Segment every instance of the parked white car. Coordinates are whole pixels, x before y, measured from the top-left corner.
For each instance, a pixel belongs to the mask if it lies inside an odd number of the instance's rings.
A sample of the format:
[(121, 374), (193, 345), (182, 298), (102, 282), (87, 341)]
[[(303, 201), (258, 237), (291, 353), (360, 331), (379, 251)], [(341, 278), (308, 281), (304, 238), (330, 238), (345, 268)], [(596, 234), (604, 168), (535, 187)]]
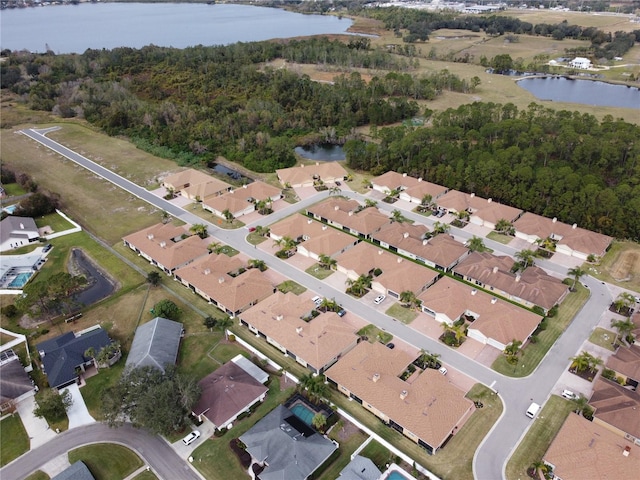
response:
[(189, 445), (199, 438), (201, 434), (198, 430), (194, 430), (184, 438), (183, 438), (182, 442), (186, 445)]
[(577, 398), (577, 395), (573, 392), (567, 389), (564, 389), (561, 394), (561, 396), (567, 399), (572, 400)]
[(384, 295), (378, 295), (374, 300), (374, 304), (378, 305), (382, 303), (385, 300), (386, 296)]
[(443, 365), (442, 367), (440, 367), (438, 371), (443, 375), (446, 375), (448, 371)]

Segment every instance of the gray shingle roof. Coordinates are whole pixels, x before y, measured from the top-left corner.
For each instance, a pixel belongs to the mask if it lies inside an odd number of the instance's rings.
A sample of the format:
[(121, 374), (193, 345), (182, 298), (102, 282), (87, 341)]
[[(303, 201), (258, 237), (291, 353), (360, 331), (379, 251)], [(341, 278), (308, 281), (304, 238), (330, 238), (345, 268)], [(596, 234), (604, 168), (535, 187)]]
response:
[(126, 362), (126, 368), (138, 368), (147, 366), (151, 366), (159, 369), (164, 372), (164, 367), (168, 364), (175, 364), (177, 357), (183, 325), (177, 322), (160, 317), (157, 317), (149, 322), (139, 327), (136, 331), (129, 355)]
[(95, 477), (91, 473), (87, 466), (81, 461), (77, 461), (65, 470), (51, 479), (52, 480), (95, 480)]
[(0, 403), (15, 399), (28, 392), (34, 389), (32, 382), (21, 363), (16, 357), (15, 359), (5, 364), (0, 366)]
[(378, 480), (382, 474), (382, 473), (370, 459), (359, 455), (356, 455), (353, 459), (340, 473), (339, 480)]

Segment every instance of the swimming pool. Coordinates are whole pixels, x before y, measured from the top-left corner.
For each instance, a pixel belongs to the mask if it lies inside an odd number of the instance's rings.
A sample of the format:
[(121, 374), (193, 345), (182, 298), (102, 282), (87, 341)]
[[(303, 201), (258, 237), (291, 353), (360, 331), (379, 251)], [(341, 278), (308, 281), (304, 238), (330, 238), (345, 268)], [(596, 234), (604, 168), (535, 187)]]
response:
[(3, 208), (3, 210), (9, 214), (13, 214), (16, 209), (18, 205), (17, 204), (15, 205), (11, 205)]
[(293, 414), (305, 423), (310, 426), (312, 426), (312, 421), (315, 414), (314, 412), (304, 405), (300, 403), (298, 403), (293, 406), (290, 409)]
[(389, 475), (386, 478), (386, 480), (407, 480), (407, 477), (406, 477), (399, 472), (395, 470), (393, 471), (391, 471)]
[(30, 278), (32, 274), (31, 272), (24, 272), (26, 273), (21, 273), (16, 276), (9, 284), (9, 287), (14, 288), (20, 288), (24, 286), (28, 281)]

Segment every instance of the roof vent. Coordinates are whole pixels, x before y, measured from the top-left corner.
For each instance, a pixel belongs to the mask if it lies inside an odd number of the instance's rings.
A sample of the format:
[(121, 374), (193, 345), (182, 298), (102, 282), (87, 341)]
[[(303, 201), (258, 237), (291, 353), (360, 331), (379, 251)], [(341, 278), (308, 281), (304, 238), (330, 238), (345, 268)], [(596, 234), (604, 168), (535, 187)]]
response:
[(402, 174), (403, 178), (407, 176), (407, 173), (404, 173)]
[(279, 321), (283, 320), (283, 316), (284, 315), (280, 314), (276, 316), (275, 319), (275, 320)]
[(471, 291), (471, 295), (476, 295), (477, 291), (477, 289), (473, 288)]
[(312, 219), (308, 219), (307, 222), (308, 224), (312, 224), (313, 222), (313, 220)]
[(518, 282), (521, 280), (521, 274), (517, 274), (515, 278), (515, 281)]
[(383, 250), (379, 249), (378, 251), (378, 255), (382, 255), (384, 253)]
[(161, 241), (159, 245), (160, 245), (161, 248), (165, 248), (166, 246), (166, 241)]
[(397, 259), (397, 263), (401, 263), (403, 260), (403, 258), (399, 257)]
[(498, 273), (499, 269), (499, 267), (498, 266), (494, 266), (492, 272), (493, 270), (494, 275), (496, 273)]
[(322, 228), (322, 230), (327, 230), (328, 226), (327, 228), (327, 225), (323, 225)]
[(486, 202), (491, 203), (492, 202), (492, 198), (490, 198), (486, 200), (488, 201)]
[(470, 199), (471, 198), (475, 197), (475, 193), (471, 193), (470, 195)]
[(422, 243), (423, 245), (427, 245), (429, 240), (427, 239), (423, 239)]
[(577, 227), (577, 223), (575, 223), (572, 225), (572, 229), (576, 229)]
[(245, 188), (247, 188), (247, 184), (246, 184), (242, 186), (244, 187), (243, 188), (247, 189)]
[(316, 162), (315, 165), (318, 166), (321, 164), (318, 162)]
[(24, 224), (22, 223), (19, 224), (20, 229), (25, 229)]
[(407, 238), (409, 237), (409, 233), (408, 232), (404, 232), (403, 234), (403, 238)]
[(552, 222), (552, 223), (556, 223), (557, 221), (557, 217), (553, 217)]
[(495, 297), (494, 296), (491, 300), (491, 303), (494, 304), (497, 302), (497, 298)]
[(304, 168), (306, 166), (303, 164), (302, 163), (301, 168)]
[(335, 205), (334, 208), (335, 211), (339, 210), (339, 205)]
[(629, 446), (625, 446), (625, 448), (622, 453), (623, 455), (623, 456), (627, 457), (629, 456), (631, 451), (631, 447)]
[(372, 378), (373, 382), (377, 382), (380, 378), (380, 374), (378, 373), (374, 373)]
[(296, 332), (297, 334), (301, 334), (303, 330), (303, 327), (300, 326), (296, 328)]
[(349, 216), (353, 216), (354, 213), (353, 210), (349, 211), (348, 214)]
[(206, 270), (205, 268), (203, 272), (204, 274), (205, 275), (209, 275), (211, 272), (210, 268), (206, 268)]
[(221, 284), (225, 282), (225, 280), (223, 276), (220, 276), (218, 280), (219, 284)]
[(422, 177), (419, 177), (418, 180), (418, 182), (422, 182), (423, 178), (422, 180)]
[(400, 393), (400, 399), (403, 400), (408, 396), (408, 391), (404, 390)]
[(154, 238), (154, 234), (153, 233), (149, 233), (147, 236), (148, 239), (151, 240)]

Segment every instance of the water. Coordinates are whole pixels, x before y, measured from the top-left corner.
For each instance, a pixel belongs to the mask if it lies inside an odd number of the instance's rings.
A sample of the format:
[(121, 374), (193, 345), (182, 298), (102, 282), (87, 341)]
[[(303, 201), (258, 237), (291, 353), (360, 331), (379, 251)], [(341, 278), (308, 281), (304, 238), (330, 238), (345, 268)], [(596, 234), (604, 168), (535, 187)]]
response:
[(11, 215), (12, 214), (13, 214), (18, 206), (17, 204), (15, 205), (11, 205), (3, 208), (4, 211)]
[(229, 168), (224, 165), (216, 163), (209, 163), (208, 166), (210, 168), (215, 172), (219, 174), (225, 175), (235, 180), (241, 181), (246, 184), (253, 182), (253, 179), (242, 175), (242, 174), (235, 170)]
[(598, 81), (571, 79), (563, 77), (547, 77), (543, 78), (530, 78), (517, 81), (518, 85), (531, 93), (541, 100), (550, 100), (598, 106), (620, 107), (640, 109), (640, 89), (621, 85), (616, 85)]
[(407, 477), (406, 477), (397, 471), (393, 470), (386, 478), (386, 480), (407, 480)]
[(72, 254), (77, 265), (88, 280), (89, 287), (77, 294), (76, 300), (84, 306), (90, 305), (110, 295), (115, 290), (115, 286), (105, 277), (103, 273), (99, 270), (90, 262), (82, 251), (78, 249), (73, 249)]
[(174, 4), (146, 3), (84, 3), (79, 5), (52, 6), (3, 10), (0, 20), (1, 48), (15, 50), (25, 49), (35, 52), (43, 52), (48, 48), (57, 53), (82, 53), (87, 49), (110, 49), (123, 46), (137, 48), (152, 44), (160, 46), (183, 48), (196, 45), (225, 45), (237, 42), (246, 42), (311, 35), (344, 33), (353, 24), (350, 19), (327, 15), (304, 15), (273, 8), (238, 5)]
[(339, 145), (324, 143), (326, 144), (321, 144), (309, 146), (296, 147), (294, 152), (306, 159), (320, 161), (340, 161), (346, 159), (346, 155), (341, 145)]
[(8, 286), (11, 288), (20, 288), (24, 286), (32, 276), (32, 272), (24, 272), (26, 273), (21, 273), (17, 275), (15, 279), (12, 280)]
[(315, 413), (309, 409), (309, 408), (302, 404), (299, 403), (290, 408), (290, 409), (293, 414), (305, 423), (310, 426), (312, 426), (312, 421)]

